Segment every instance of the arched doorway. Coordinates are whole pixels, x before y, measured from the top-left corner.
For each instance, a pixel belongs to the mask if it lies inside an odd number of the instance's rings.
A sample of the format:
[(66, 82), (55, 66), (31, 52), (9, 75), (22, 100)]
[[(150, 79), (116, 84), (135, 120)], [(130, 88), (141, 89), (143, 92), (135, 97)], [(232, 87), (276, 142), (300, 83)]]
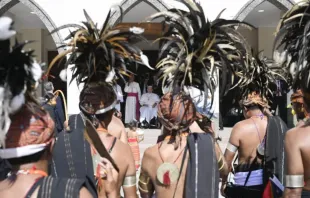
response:
[(249, 0), (240, 10), (236, 15), (234, 18), (235, 19), (240, 21), (244, 21), (245, 18), (258, 6), (262, 3), (266, 1), (270, 2), (272, 4), (277, 7), (281, 10), (286, 11), (292, 7), (295, 3), (293, 0)]
[[(31, 0), (4, 0), (0, 1), (0, 15), (2, 15), (14, 6), (19, 3), (21, 3), (28, 7), (31, 10), (37, 15), (44, 24), (48, 30), (50, 32), (55, 29), (56, 29), (56, 25), (55, 24), (49, 16), (35, 1)], [(63, 44), (63, 40), (60, 34), (58, 33), (54, 33), (56, 34), (52, 34), (53, 39), (56, 45), (57, 46), (59, 46), (62, 42)], [(58, 52), (60, 52), (64, 49), (58, 48)]]
[[(26, 49), (30, 48), (35, 50), (35, 54), (37, 61), (45, 63), (46, 67), (56, 55), (64, 49), (58, 48), (64, 41), (59, 33), (51, 34), (49, 33), (56, 28), (55, 24), (48, 15), (38, 4), (31, 0), (6, 0), (4, 1), (0, 1), (0, 15), (5, 15), (11, 17), (15, 22), (14, 28), (17, 30), (16, 38), (21, 41), (24, 40), (31, 40), (36, 41), (26, 46)], [(54, 84), (55, 89), (60, 89), (64, 92), (66, 92), (66, 83), (61, 81), (57, 74), (59, 73), (59, 67), (54, 67), (51, 73), (52, 75), (47, 79)], [(43, 86), (42, 86), (36, 91), (39, 97), (44, 95)]]

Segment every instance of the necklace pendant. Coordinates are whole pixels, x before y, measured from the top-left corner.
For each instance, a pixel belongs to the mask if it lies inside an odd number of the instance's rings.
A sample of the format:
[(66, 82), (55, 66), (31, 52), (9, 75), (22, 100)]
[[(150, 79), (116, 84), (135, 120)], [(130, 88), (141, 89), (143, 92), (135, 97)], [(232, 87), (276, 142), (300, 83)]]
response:
[(174, 164), (170, 163), (162, 163), (157, 170), (157, 178), (159, 182), (163, 185), (168, 187), (169, 186), (172, 184), (174, 184), (178, 179), (180, 174), (179, 171), (178, 166)]

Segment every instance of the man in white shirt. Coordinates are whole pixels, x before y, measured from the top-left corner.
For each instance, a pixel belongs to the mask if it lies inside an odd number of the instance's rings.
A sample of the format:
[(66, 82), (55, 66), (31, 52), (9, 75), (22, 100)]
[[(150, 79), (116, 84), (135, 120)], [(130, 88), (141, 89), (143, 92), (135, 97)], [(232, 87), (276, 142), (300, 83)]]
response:
[(153, 92), (153, 88), (152, 86), (148, 86), (147, 89), (147, 93), (143, 94), (140, 100), (141, 107), (140, 110), (140, 123), (142, 123), (145, 121), (149, 124), (152, 119), (157, 117), (157, 104), (159, 103), (160, 99), (158, 95), (154, 93), (151, 92)]

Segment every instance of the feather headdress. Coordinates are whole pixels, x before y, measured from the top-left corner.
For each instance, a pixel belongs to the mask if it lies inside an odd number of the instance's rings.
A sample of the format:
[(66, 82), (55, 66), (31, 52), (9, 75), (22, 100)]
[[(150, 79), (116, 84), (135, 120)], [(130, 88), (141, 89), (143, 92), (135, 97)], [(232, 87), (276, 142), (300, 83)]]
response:
[(261, 58), (258, 54), (255, 58), (253, 57), (248, 67), (247, 75), (245, 76), (248, 80), (246, 85), (241, 88), (241, 102), (240, 100), (241, 106), (247, 106), (251, 104), (256, 104), (261, 106), (265, 108), (269, 108), (268, 104), (273, 94), (272, 88), (276, 85), (276, 81), (281, 79), (285, 81), (284, 77), (286, 72), (282, 67), (273, 63), (272, 62), (268, 64), (266, 58)]
[(66, 70), (69, 65), (73, 64), (72, 70), (73, 72), (72, 80), (76, 79), (78, 85), (81, 83), (86, 83), (102, 81), (111, 82), (116, 75), (124, 80), (123, 75), (126, 75), (126, 64), (133, 63), (139, 63), (145, 65), (151, 69), (148, 62), (148, 58), (143, 53), (140, 49), (133, 45), (131, 43), (143, 40), (143, 36), (139, 35), (145, 31), (141, 28), (135, 27), (111, 26), (110, 23), (111, 10), (109, 13), (101, 29), (98, 29), (95, 24), (84, 9), (84, 14), (87, 21), (82, 23), (84, 25), (70, 24), (62, 26), (53, 31), (54, 32), (64, 29), (71, 28), (75, 28), (76, 30), (70, 33), (66, 40), (71, 39), (69, 43), (62, 45), (67, 47), (67, 50), (60, 54), (53, 60), (49, 66), (48, 73), (55, 63), (61, 59), (66, 58), (66, 55), (69, 55), (65, 65), (65, 70), (61, 72), (61, 77), (66, 78)]
[(250, 53), (250, 49), (247, 45), (245, 39), (233, 28), (240, 25), (251, 28), (248, 24), (242, 23), (236, 20), (227, 20), (219, 18), (221, 14), (213, 21), (208, 21), (201, 6), (197, 2), (190, 0), (177, 0), (184, 4), (189, 10), (189, 12), (174, 8), (167, 11), (157, 13), (147, 18), (147, 22), (161, 17), (165, 18), (165, 23), (169, 28), (162, 38), (157, 39), (162, 41), (159, 57), (160, 60), (157, 65), (160, 70), (163, 87), (172, 87), (173, 89), (177, 87), (183, 92), (185, 86), (190, 86), (195, 87), (205, 92), (204, 107), (207, 108), (207, 99), (210, 94), (213, 102), (214, 92), (218, 84), (218, 77), (217, 69), (221, 69), (221, 76), (220, 78), (222, 87), (220, 95), (223, 96), (234, 86), (242, 85), (246, 81), (242, 78), (239, 82), (235, 83), (235, 76), (242, 76), (246, 69), (245, 64)]
[(274, 57), (275, 61), (288, 71), (289, 76), (289, 83), (295, 90), (300, 88), (300, 85), (308, 87), (309, 81), (308, 77), (303, 80), (302, 79), (305, 75), (309, 76), (309, 43), (310, 21), (310, 15), (309, 0), (304, 0), (300, 2), (295, 4), (291, 10), (284, 14), (279, 23), (277, 29), (277, 33), (274, 44)]
[(32, 96), (34, 91), (37, 87), (42, 74), (41, 66), (33, 58), (33, 51), (23, 51), (23, 48), (29, 41), (21, 43), (16, 42), (12, 49), (10, 46), (10, 38), (14, 36), (16, 33), (12, 28), (13, 20), (7, 17), (1, 17), (0, 22), (0, 90), (0, 146), (5, 148), (5, 138), (10, 126), (11, 122), (10, 116), (20, 110), (23, 105), (28, 102), (33, 102), (37, 104), (36, 100)]

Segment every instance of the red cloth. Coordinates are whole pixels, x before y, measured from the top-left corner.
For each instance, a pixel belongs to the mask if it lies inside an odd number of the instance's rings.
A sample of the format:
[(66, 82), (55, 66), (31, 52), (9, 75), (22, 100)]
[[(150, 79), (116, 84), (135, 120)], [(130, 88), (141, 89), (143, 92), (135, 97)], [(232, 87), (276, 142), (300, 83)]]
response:
[(127, 97), (135, 97), (136, 99), (136, 120), (139, 121), (140, 119), (140, 105), (139, 100), (138, 93), (128, 93)]

